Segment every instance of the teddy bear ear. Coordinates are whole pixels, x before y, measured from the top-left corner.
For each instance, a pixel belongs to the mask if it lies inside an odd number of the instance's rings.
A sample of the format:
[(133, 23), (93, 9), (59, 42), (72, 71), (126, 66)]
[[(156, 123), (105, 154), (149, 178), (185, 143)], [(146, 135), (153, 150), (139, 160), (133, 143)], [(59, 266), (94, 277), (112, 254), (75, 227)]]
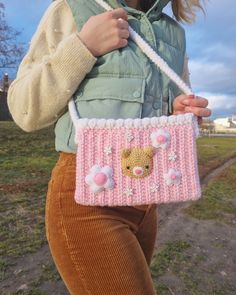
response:
[(123, 149), (122, 152), (122, 158), (128, 158), (129, 157), (131, 153), (131, 149)]
[(148, 147), (144, 148), (144, 149), (145, 155), (146, 153), (149, 157), (153, 157), (153, 156), (155, 153), (155, 148), (150, 146), (151, 147)]

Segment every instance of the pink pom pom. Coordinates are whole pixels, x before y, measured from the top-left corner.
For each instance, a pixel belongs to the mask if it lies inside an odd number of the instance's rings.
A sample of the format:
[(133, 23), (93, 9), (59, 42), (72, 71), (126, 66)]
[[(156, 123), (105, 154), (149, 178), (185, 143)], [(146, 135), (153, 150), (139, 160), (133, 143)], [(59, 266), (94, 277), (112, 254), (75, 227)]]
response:
[(161, 144), (166, 142), (166, 137), (162, 135), (159, 135), (159, 137), (158, 135), (156, 139), (158, 143), (162, 143)]
[(93, 179), (96, 184), (100, 186), (104, 185), (107, 181), (107, 175), (105, 173), (101, 172), (100, 172), (96, 174)]
[(174, 180), (177, 178), (176, 174), (171, 174), (171, 179)]

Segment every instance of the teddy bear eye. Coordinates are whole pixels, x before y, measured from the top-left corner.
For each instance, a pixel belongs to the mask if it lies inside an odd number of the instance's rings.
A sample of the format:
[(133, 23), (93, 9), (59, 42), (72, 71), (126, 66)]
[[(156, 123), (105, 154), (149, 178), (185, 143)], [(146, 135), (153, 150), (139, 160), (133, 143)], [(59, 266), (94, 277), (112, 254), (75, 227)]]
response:
[(125, 167), (128, 169), (130, 169), (130, 166)]
[(149, 169), (149, 165), (146, 165), (145, 168), (148, 169)]

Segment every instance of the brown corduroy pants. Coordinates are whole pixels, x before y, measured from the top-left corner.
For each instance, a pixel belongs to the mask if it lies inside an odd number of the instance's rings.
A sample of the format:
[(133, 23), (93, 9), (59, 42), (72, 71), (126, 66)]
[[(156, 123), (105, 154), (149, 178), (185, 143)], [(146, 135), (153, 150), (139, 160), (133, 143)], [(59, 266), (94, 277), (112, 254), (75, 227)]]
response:
[(45, 221), (46, 225), (46, 234), (52, 256), (58, 271), (71, 295), (152, 295), (156, 294), (149, 267), (153, 254), (157, 231), (157, 205), (123, 206), (110, 207), (106, 206), (88, 206), (77, 204), (74, 199), (75, 181), (75, 154), (61, 153), (53, 170), (48, 186)]

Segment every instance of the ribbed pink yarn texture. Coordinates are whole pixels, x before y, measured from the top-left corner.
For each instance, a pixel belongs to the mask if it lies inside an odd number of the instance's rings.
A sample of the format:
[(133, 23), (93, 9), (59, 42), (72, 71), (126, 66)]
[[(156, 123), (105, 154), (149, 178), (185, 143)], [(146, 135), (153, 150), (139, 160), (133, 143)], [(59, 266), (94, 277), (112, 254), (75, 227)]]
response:
[[(196, 139), (197, 135), (196, 128), (196, 122), (191, 114), (181, 115), (182, 120), (178, 120), (178, 115), (170, 117), (173, 119), (160, 120), (153, 124), (151, 120), (145, 126), (144, 119), (129, 119), (129, 123), (133, 120), (137, 124), (107, 124), (108, 120), (102, 119), (104, 124), (97, 124), (95, 119), (87, 119), (87, 124), (80, 124), (81, 119), (76, 122), (76, 129), (75, 140), (78, 144), (76, 159), (76, 180), (75, 201), (80, 204), (87, 205), (110, 206), (132, 206), (146, 204), (179, 202), (191, 200), (195, 200), (201, 197), (201, 192), (197, 162)], [(134, 171), (140, 172), (145, 170), (149, 165), (135, 167), (132, 171), (128, 171), (132, 176), (126, 175), (122, 169), (122, 151), (129, 149), (132, 151), (137, 148), (144, 151), (148, 147), (154, 148), (154, 155), (149, 158), (152, 163), (152, 167), (151, 171), (147, 176), (141, 177), (133, 177)], [(134, 156), (128, 152), (132, 163), (140, 163), (140, 158)], [(97, 172), (92, 173), (91, 168), (95, 165), (100, 165), (93, 171)], [(97, 192), (92, 191), (92, 187), (98, 188)], [(110, 122), (117, 122), (117, 119)], [(131, 165), (126, 168), (130, 169)]]

